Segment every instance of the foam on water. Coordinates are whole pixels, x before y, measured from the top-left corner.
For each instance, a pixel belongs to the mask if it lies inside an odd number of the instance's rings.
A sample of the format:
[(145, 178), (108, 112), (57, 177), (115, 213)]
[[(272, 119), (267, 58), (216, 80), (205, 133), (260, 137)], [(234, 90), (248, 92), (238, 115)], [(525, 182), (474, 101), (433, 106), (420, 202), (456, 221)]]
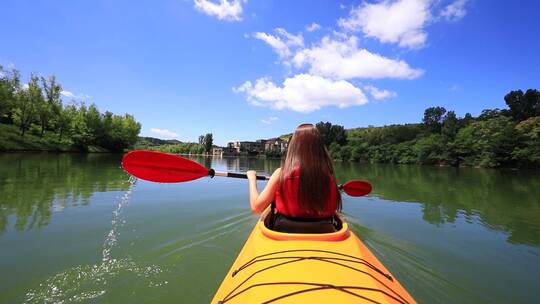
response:
[(118, 245), (119, 230), (125, 222), (122, 217), (123, 211), (129, 204), (131, 194), (136, 182), (136, 178), (130, 177), (129, 181), (130, 185), (128, 189), (118, 200), (117, 206), (113, 212), (111, 223), (111, 229), (106, 236), (102, 248), (102, 257), (99, 263), (91, 265), (79, 265), (52, 276), (41, 282), (37, 288), (30, 290), (26, 293), (24, 303), (76, 303), (98, 298), (106, 294), (109, 289), (113, 288), (117, 281), (133, 280), (140, 282), (149, 287), (159, 287), (169, 283), (157, 277), (164, 271), (159, 267), (154, 265), (142, 265), (129, 256), (124, 258), (112, 258), (112, 249)]

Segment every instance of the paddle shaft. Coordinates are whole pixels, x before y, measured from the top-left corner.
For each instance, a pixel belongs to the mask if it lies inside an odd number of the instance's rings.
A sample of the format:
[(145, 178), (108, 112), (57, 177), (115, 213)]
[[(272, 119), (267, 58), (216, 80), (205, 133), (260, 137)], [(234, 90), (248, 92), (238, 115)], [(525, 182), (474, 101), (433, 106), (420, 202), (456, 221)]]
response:
[[(217, 172), (210, 168), (209, 172), (209, 176), (213, 177), (214, 176), (227, 177), (236, 178), (247, 179), (247, 174), (242, 173), (224, 172)], [(266, 176), (261, 176), (257, 175), (256, 178), (258, 180), (269, 180), (270, 178)], [(344, 190), (344, 184), (337, 185), (339, 190)]]
[[(212, 169), (209, 170), (209, 174), (212, 178), (214, 176), (227, 177), (236, 178), (247, 179), (247, 174), (242, 173), (224, 172), (217, 172)], [(256, 178), (258, 180), (269, 180), (269, 177), (265, 176), (261, 176), (257, 175)]]

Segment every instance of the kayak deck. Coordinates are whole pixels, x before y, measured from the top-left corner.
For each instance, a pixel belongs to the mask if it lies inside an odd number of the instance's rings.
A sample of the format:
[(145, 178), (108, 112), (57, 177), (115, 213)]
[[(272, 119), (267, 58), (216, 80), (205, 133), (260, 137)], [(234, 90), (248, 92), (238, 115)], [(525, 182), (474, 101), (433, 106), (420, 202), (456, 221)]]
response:
[(369, 250), (349, 229), (347, 223), (343, 222), (343, 228), (336, 232), (321, 234), (295, 234), (275, 232), (266, 228), (262, 219), (258, 222), (214, 297), (212, 303), (327, 303), (333, 302), (338, 303), (416, 303), (413, 299), (381, 263), (373, 255)]

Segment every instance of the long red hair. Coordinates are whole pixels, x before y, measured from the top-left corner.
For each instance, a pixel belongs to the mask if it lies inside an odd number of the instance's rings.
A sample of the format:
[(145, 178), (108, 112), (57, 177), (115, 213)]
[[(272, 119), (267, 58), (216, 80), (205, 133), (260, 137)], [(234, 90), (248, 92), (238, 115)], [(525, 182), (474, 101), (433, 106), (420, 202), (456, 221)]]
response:
[[(286, 158), (283, 162), (279, 182), (280, 192), (283, 193), (283, 186), (285, 178), (290, 177), (297, 166), (299, 168), (298, 201), (299, 206), (314, 213), (322, 212), (330, 198), (331, 190), (329, 186), (332, 178), (336, 187), (332, 160), (323, 142), (320, 134), (316, 127), (312, 124), (301, 124), (295, 131), (289, 142)], [(339, 191), (336, 191), (337, 195), (337, 209), (341, 211), (341, 196)]]

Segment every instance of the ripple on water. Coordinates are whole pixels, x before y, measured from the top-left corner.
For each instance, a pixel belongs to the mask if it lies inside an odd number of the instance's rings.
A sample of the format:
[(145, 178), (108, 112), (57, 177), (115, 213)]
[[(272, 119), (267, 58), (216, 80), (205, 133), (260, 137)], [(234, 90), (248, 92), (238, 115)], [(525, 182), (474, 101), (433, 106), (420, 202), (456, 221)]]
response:
[(428, 303), (490, 303), (494, 299), (482, 291), (483, 286), (465, 274), (455, 271), (454, 265), (463, 261), (441, 252), (437, 252), (432, 249), (382, 233), (374, 231), (362, 225), (355, 218), (347, 217), (348, 223), (366, 245), (391, 272), (412, 296), (418, 299), (428, 299)]
[(165, 286), (168, 282), (159, 278), (163, 270), (154, 264), (142, 265), (137, 263), (130, 257), (118, 259), (113, 258), (111, 254), (112, 249), (118, 245), (118, 230), (125, 222), (122, 218), (123, 211), (129, 203), (132, 190), (136, 181), (132, 176), (129, 180), (130, 185), (128, 190), (118, 199), (118, 203), (112, 214), (111, 229), (104, 239), (101, 262), (93, 265), (79, 265), (49, 277), (36, 288), (26, 292), (24, 303), (76, 303), (98, 298), (104, 295), (122, 282), (137, 282), (151, 288)]
[(124, 281), (142, 281), (145, 286), (152, 287), (159, 287), (168, 284), (167, 281), (159, 279), (160, 275), (164, 271), (156, 265), (142, 265), (138, 264), (131, 258), (125, 258), (123, 259), (110, 259), (94, 265), (80, 265), (69, 269), (55, 275), (47, 279), (36, 288), (31, 290), (26, 293), (24, 303), (75, 303), (94, 299), (104, 295), (116, 285)]

